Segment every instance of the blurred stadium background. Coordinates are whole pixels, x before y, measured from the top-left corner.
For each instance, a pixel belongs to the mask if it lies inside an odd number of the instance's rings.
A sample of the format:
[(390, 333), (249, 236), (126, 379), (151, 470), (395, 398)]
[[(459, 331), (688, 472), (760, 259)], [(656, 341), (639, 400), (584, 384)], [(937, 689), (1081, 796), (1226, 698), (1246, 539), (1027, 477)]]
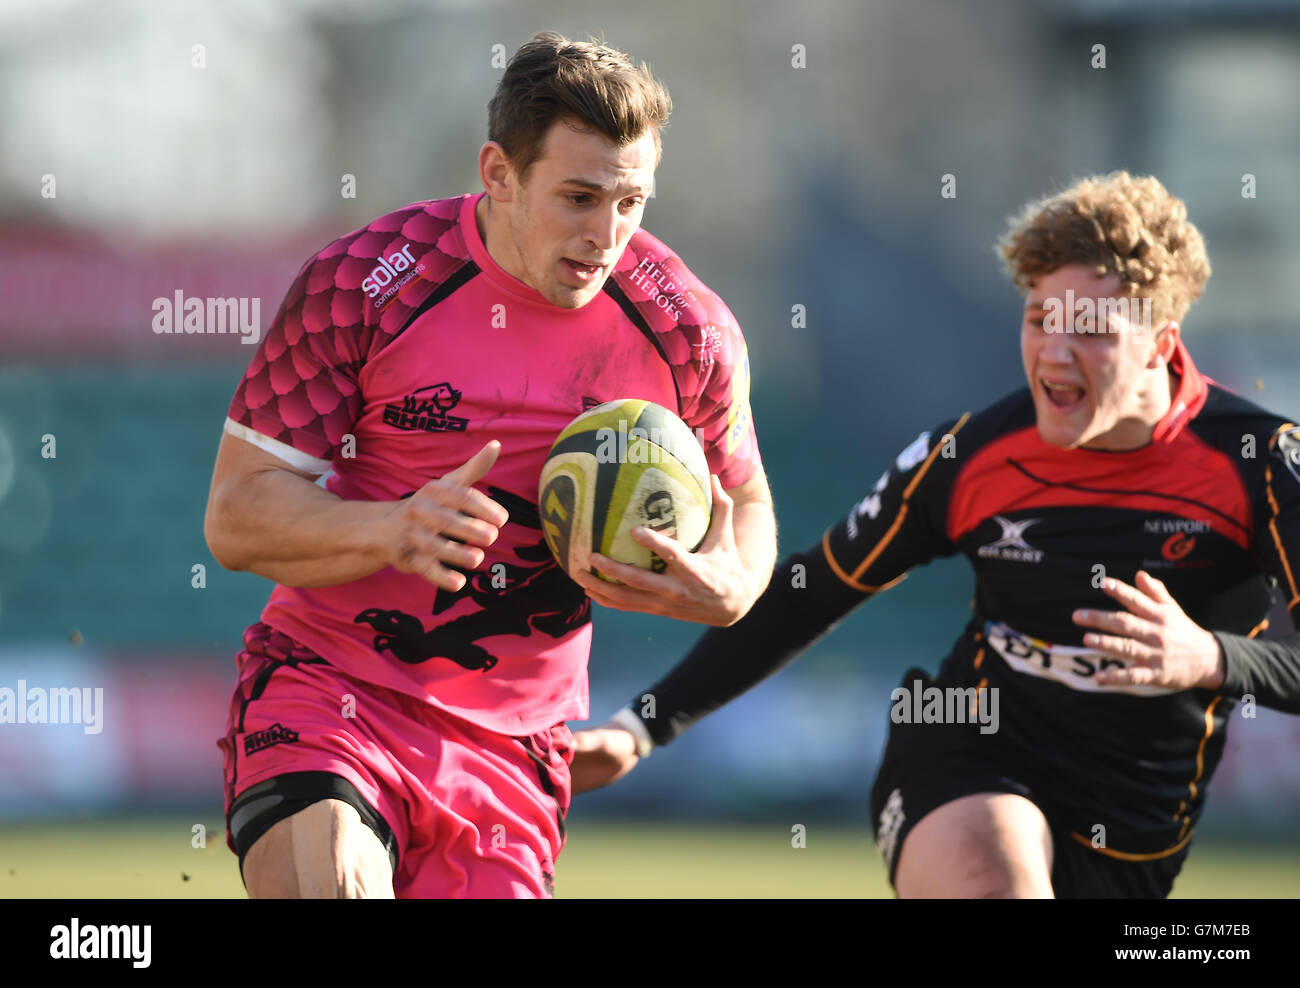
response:
[[(242, 890), (222, 833), (220, 736), (242, 630), (256, 618), (271, 586), (256, 576), (224, 572), (209, 556), (201, 529), (208, 484), (226, 406), (253, 351), (236, 336), (155, 335), (151, 327), (155, 297), (256, 297), (265, 329), (302, 260), (332, 238), (406, 202), (478, 190), (474, 156), (485, 135), (485, 107), (507, 56), (537, 29), (604, 38), (650, 63), (675, 98), (662, 167), (644, 222), (730, 303), (751, 343), (756, 419), (786, 551), (810, 542), (860, 498), (892, 456), (926, 427), (1020, 385), (1017, 299), (990, 250), (1008, 211), (1081, 175), (1119, 167), (1156, 174), (1185, 201), (1208, 241), (1215, 274), (1184, 328), (1191, 351), (1207, 374), (1279, 412), (1300, 415), (1300, 181), (1300, 115), (1300, 5), (1259, 0), (1029, 1), (665, 0), (652, 5), (394, 0), (172, 3), (126, 0), (0, 1), (0, 560), (0, 686), (102, 686), (106, 713), (98, 735), (74, 726), (0, 725), (0, 895), (239, 895)], [(963, 560), (928, 567), (853, 616), (801, 661), (701, 725), (613, 788), (578, 799), (557, 883), (560, 895), (887, 895), (870, 837), (866, 795), (884, 739), (889, 691), (908, 665), (935, 667), (964, 621), (973, 580)], [(1300, 895), (1300, 720), (1264, 711), (1235, 721), (1179, 895)], [(593, 717), (601, 720), (674, 663), (699, 630), (667, 621), (600, 612), (592, 664)], [(955, 176), (957, 197), (940, 197), (942, 176)], [(795, 826), (807, 827), (807, 848), (791, 850)], [(1255, 176), (1257, 198), (1242, 197), (1243, 175)]]

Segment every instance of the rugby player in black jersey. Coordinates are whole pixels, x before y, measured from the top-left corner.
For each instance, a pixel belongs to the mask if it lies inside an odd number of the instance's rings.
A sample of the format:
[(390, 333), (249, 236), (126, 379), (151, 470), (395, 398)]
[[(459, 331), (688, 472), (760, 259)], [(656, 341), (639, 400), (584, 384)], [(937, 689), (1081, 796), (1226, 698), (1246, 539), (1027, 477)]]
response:
[[(1276, 592), (1300, 618), (1300, 429), (1220, 387), (1198, 372), (1181, 340), (1181, 320), (1211, 273), (1203, 241), (1178, 201), (1155, 179), (1116, 171), (1027, 206), (998, 247), (1025, 302), (1020, 344), (1028, 386), (979, 411), (942, 422), (907, 447), (854, 508), (815, 545), (779, 563), (769, 588), (741, 623), (708, 632), (678, 666), (602, 727), (579, 733), (574, 791), (608, 784), (699, 718), (776, 672), (853, 608), (931, 558), (964, 553), (977, 574), (972, 619), (934, 677), (910, 669), (891, 698), (889, 740), (871, 796), (876, 839), (900, 897), (1166, 897), (1186, 856), (1235, 709), (1243, 701), (1300, 714), (1300, 635), (1257, 641)], [(612, 574), (636, 586), (638, 572), (621, 566)]]

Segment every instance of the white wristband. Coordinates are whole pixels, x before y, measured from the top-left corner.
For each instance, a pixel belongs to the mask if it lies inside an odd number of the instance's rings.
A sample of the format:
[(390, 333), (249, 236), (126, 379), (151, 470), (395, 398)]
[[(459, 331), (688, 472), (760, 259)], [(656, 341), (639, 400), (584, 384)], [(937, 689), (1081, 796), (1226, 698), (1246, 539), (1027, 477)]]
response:
[(631, 707), (625, 707), (610, 718), (609, 723), (622, 728), (630, 732), (636, 740), (638, 757), (643, 759), (649, 756), (655, 746), (654, 741), (642, 720)]

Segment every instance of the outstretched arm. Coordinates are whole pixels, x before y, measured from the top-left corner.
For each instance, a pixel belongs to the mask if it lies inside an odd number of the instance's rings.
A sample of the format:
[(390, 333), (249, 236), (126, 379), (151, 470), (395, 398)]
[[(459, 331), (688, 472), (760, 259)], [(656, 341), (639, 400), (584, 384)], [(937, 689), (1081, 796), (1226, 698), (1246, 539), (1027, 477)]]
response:
[(940, 442), (962, 427), (965, 417), (948, 432), (944, 426), (908, 447), (863, 499), (816, 544), (779, 562), (765, 591), (743, 619), (731, 627), (709, 630), (676, 667), (603, 726), (578, 733), (573, 771), (574, 793), (605, 785), (625, 774), (656, 745), (667, 744), (699, 719), (743, 693), (787, 665), (857, 605), (902, 579), (910, 567), (955, 551), (943, 524), (953, 464), (939, 465)]

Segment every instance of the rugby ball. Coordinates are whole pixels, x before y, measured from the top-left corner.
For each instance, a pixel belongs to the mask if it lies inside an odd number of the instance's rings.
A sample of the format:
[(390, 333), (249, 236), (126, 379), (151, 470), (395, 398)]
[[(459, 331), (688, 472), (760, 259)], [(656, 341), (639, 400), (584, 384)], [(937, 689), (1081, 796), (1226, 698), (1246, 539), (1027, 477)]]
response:
[[(712, 504), (709, 467), (703, 450), (688, 426), (674, 412), (644, 399), (623, 399), (595, 406), (574, 419), (555, 439), (542, 470), (539, 485), (539, 509), (546, 542), (562, 568), (570, 574), (589, 568), (589, 555), (595, 551), (614, 560), (657, 572), (665, 570), (665, 561), (632, 539), (630, 531), (641, 525), (682, 542), (694, 552), (702, 541), (710, 523)], [(592, 568), (596, 575), (610, 582), (618, 581)]]

